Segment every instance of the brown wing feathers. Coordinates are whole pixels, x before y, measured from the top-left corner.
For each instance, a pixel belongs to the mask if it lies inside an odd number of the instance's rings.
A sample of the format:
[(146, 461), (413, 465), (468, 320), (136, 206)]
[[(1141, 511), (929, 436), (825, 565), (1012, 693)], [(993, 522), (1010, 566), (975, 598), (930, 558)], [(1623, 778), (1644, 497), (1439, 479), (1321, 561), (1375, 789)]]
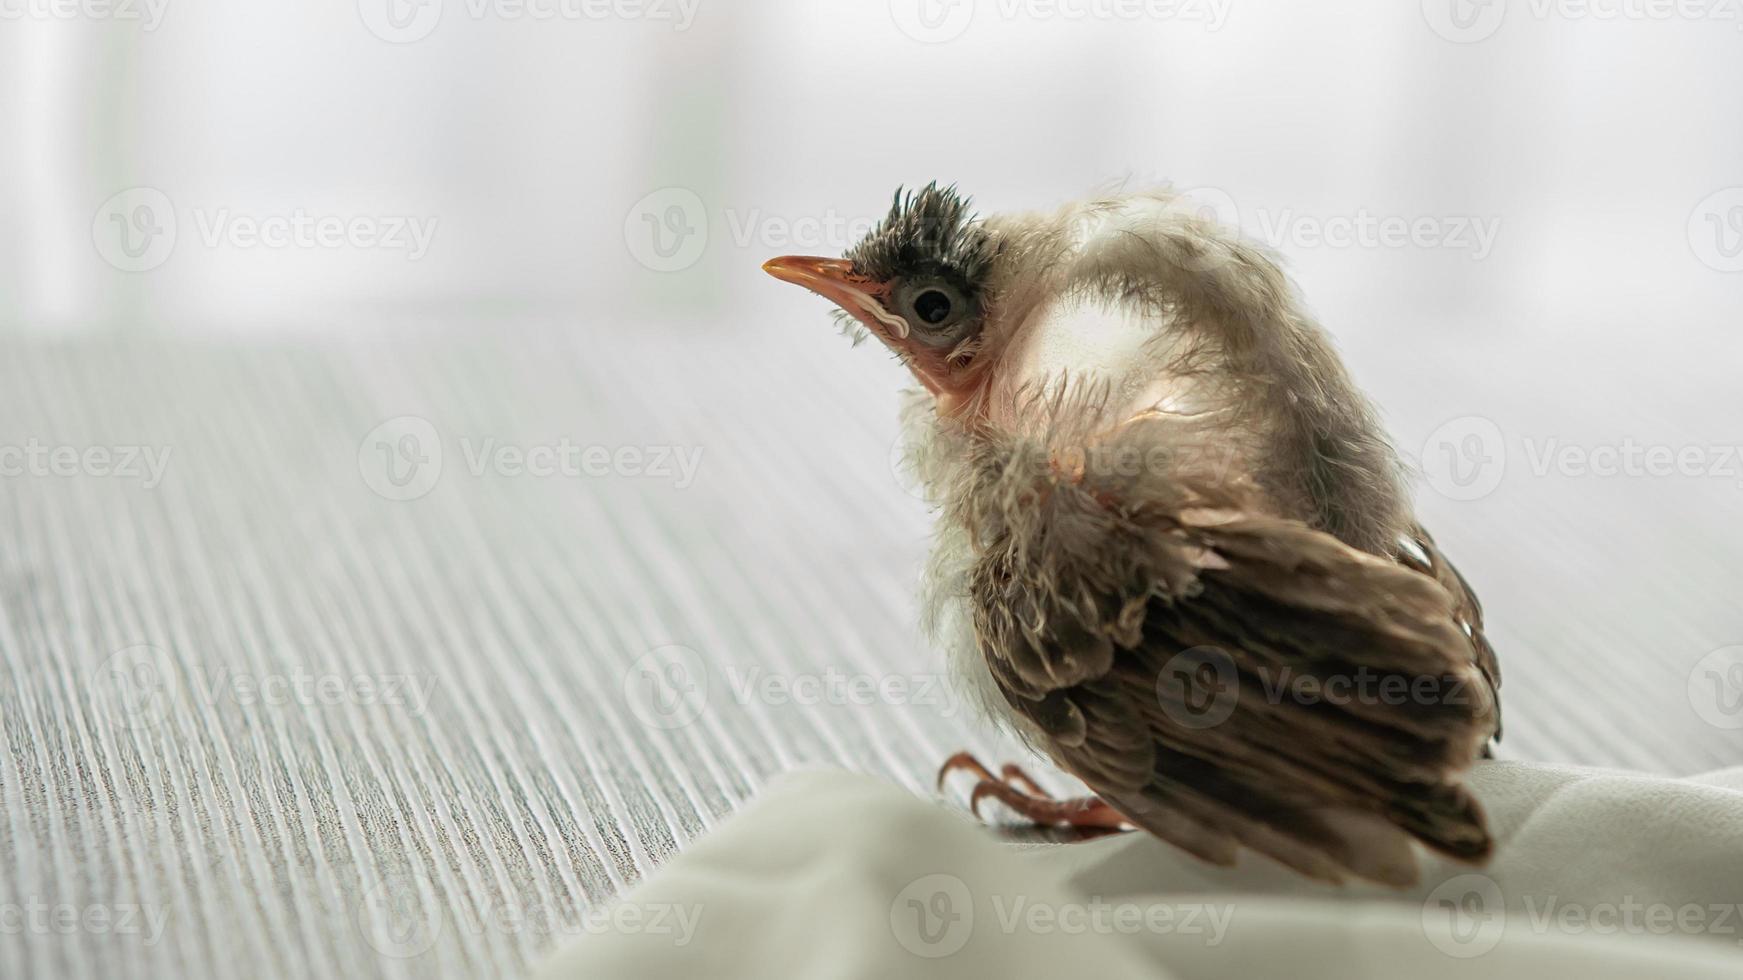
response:
[[(996, 680), (1017, 711), (1036, 725), (1038, 745), (1138, 824), (1211, 862), (1230, 863), (1239, 844), (1258, 850), (1303, 873), (1331, 881), (1351, 875), (1402, 885), (1415, 877), (1405, 833), (1452, 856), (1479, 861), (1491, 848), (1479, 807), (1457, 781), (1496, 726), (1491, 674), (1481, 663), (1480, 613), (1465, 590), (1456, 599), (1436, 576), (1358, 551), (1297, 522), (1260, 515), (1176, 489), (1145, 488), (1141, 505), (1111, 504), (1112, 494), (1062, 480), (1025, 505), (1023, 519), (981, 520), (981, 557), (971, 577), (978, 637)], [(1427, 569), (1451, 567), (1433, 551)]]
[[(1492, 692), (1498, 694), (1501, 682), (1498, 658), (1484, 631), (1484, 615), (1480, 601), (1463, 576), (1439, 549), (1434, 540), (1419, 523), (1409, 530), (1404, 546), (1399, 549), (1399, 562), (1421, 573), (1433, 577), (1447, 591), (1453, 602), (1455, 621), (1468, 636), (1473, 646), (1475, 662), (1484, 675)], [(1494, 736), (1498, 741), (1502, 733), (1500, 706), (1497, 698)]]

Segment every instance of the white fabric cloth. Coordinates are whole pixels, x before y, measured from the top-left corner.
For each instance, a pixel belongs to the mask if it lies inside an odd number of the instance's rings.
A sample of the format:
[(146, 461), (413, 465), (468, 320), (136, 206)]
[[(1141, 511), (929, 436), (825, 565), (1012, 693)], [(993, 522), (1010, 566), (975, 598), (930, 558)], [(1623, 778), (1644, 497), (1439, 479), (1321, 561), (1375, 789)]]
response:
[(1336, 888), (1305, 881), (1254, 855), (1228, 870), (1207, 867), (1143, 833), (1063, 846), (1013, 846), (961, 816), (873, 778), (834, 772), (799, 773), (774, 783), (757, 803), (672, 860), (586, 936), (552, 955), (536, 974), (545, 980), (615, 977), (681, 978), (852, 977), (1221, 977), (1372, 978), (1711, 977), (1743, 976), (1743, 768), (1683, 779), (1492, 761), (1476, 768), (1471, 781), (1488, 808), (1499, 849), (1485, 869), (1425, 857), (1420, 885), (1403, 893), (1361, 885)]

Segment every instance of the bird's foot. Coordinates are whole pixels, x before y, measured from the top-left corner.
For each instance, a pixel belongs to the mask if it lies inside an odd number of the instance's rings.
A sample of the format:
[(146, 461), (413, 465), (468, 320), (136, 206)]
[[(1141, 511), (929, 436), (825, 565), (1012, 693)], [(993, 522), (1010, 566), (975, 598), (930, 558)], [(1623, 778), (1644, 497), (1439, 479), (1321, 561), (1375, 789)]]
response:
[(1040, 787), (1025, 771), (1015, 764), (1005, 764), (997, 777), (972, 754), (965, 751), (951, 756), (940, 769), (938, 783), (940, 789), (952, 772), (961, 771), (973, 772), (979, 779), (970, 797), (970, 809), (978, 818), (981, 801), (989, 797), (995, 798), (1017, 813), (1039, 826), (1106, 832), (1129, 829), (1133, 826), (1124, 816), (1100, 798), (1092, 796), (1059, 800)]

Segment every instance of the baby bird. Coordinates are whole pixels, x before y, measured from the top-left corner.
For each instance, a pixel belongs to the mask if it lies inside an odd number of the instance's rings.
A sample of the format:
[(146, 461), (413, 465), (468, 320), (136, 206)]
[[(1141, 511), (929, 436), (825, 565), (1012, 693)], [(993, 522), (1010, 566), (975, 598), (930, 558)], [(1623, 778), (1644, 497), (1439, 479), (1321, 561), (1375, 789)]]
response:
[(918, 383), (904, 410), (911, 459), (940, 515), (928, 579), (930, 626), (984, 710), (1097, 793), (1094, 798), (1056, 802), (1012, 765), (998, 779), (965, 753), (944, 765), (980, 775), (972, 803), (996, 797), (1037, 822), (1101, 828), (1137, 826), (1215, 865), (1232, 865), (1243, 846), (1325, 882), (1358, 878), (1404, 887), (1418, 876), (1412, 839), (1454, 858), (1480, 863), (1493, 848), (1480, 806), (1458, 780), (1499, 733), (1498, 669), (1474, 594), (1413, 517), (1395, 454), (1334, 350), (1270, 257), (1164, 190), (1110, 195), (1047, 212), (976, 217), (953, 187), (897, 194), (887, 218), (840, 259), (791, 256), (768, 261), (765, 271), (831, 299), (852, 331), (874, 337), (905, 363)]

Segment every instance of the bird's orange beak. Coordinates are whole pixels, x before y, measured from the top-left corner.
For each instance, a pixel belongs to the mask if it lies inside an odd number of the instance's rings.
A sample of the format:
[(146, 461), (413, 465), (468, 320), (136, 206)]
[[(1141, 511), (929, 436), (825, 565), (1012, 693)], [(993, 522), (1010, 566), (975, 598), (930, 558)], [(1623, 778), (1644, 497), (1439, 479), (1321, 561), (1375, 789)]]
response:
[(894, 333), (905, 337), (906, 325), (884, 308), (883, 301), (889, 291), (889, 284), (856, 274), (848, 260), (809, 256), (783, 256), (764, 262), (763, 270), (780, 280), (802, 286), (833, 302), (859, 319), (880, 336)]
[(911, 342), (909, 323), (884, 306), (892, 284), (855, 273), (851, 262), (843, 259), (811, 256), (782, 256), (763, 263), (763, 270), (778, 279), (804, 287), (834, 303), (864, 324), (873, 334), (905, 360), (920, 382), (936, 395), (942, 388), (934, 365), (930, 365)]

